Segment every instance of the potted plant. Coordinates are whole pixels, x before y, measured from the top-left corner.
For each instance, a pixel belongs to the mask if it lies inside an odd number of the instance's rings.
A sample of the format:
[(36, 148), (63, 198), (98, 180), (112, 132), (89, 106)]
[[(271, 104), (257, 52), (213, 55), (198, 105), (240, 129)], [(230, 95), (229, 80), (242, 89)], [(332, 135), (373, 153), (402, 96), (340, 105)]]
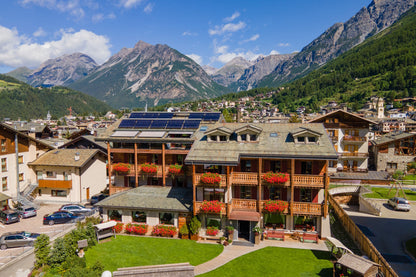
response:
[(234, 227), (230, 225), (231, 226), (226, 226), (225, 228), (228, 235), (228, 238), (232, 240), (233, 240)]
[(182, 225), (182, 226), (179, 231), (180, 234), (182, 239), (188, 239), (189, 237), (189, 230), (186, 224)]
[[(225, 245), (226, 239), (223, 235), (221, 238), (220, 236), (220, 243)], [(227, 244), (228, 246), (228, 243)]]
[(260, 234), (262, 230), (261, 229), (259, 226), (255, 226), (253, 229), (253, 231), (255, 235), (255, 244), (259, 244), (260, 242)]
[(191, 239), (197, 241), (199, 239), (199, 235), (198, 235), (201, 228), (201, 223), (198, 219), (197, 217), (193, 217), (190, 222), (189, 225), (189, 231), (191, 235)]
[(214, 236), (218, 235), (219, 231), (218, 227), (212, 226), (208, 227), (207, 226), (206, 235), (212, 236)]
[(221, 181), (221, 176), (217, 173), (206, 172), (201, 175), (200, 182), (204, 184), (213, 185), (219, 185)]
[(124, 163), (116, 163), (112, 165), (112, 169), (117, 173), (120, 174), (125, 174), (129, 173), (131, 167), (130, 164)]
[(289, 174), (285, 173), (275, 172), (277, 173), (273, 172), (270, 171), (263, 175), (263, 180), (268, 184), (272, 184), (270, 185), (277, 184), (283, 184), (287, 182), (289, 178)]
[(150, 173), (148, 174), (156, 173), (158, 168), (159, 167), (155, 164), (153, 163), (149, 164), (151, 163), (143, 163), (145, 164), (141, 164), (141, 170), (145, 173)]
[(173, 164), (169, 166), (169, 170), (168, 168), (170, 174), (175, 175), (179, 174), (180, 173), (182, 169), (182, 165), (177, 164)]

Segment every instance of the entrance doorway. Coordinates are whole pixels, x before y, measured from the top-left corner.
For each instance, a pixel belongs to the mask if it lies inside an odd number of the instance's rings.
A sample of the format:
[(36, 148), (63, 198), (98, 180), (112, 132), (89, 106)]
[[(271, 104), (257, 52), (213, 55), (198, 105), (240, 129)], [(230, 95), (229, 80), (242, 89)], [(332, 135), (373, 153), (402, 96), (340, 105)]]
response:
[(86, 188), (86, 197), (88, 201), (90, 198), (90, 188), (88, 188), (90, 187)]
[(248, 241), (249, 241), (250, 231), (250, 222), (248, 221), (238, 221), (238, 232), (239, 239), (244, 239)]

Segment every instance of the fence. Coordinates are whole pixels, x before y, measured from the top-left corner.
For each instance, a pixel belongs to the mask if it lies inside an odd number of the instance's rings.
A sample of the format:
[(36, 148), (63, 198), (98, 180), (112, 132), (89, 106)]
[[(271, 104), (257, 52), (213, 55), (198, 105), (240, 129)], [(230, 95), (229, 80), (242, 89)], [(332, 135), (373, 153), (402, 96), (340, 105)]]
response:
[(333, 208), (335, 213), (347, 232), (351, 237), (363, 253), (367, 256), (373, 261), (381, 265), (381, 271), (385, 277), (398, 277), (398, 275), (380, 253), (377, 249), (372, 243), (363, 233), (352, 220), (347, 214), (338, 204), (329, 193), (329, 203)]

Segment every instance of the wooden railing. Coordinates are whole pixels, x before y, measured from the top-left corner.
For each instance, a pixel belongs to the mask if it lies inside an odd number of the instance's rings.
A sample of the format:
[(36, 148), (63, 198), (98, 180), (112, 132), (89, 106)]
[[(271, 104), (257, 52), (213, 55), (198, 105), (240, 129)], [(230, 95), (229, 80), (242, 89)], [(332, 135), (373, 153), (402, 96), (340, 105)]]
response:
[(385, 277), (398, 277), (398, 275), (373, 244), (364, 234), (357, 226), (344, 210), (340, 207), (338, 203), (334, 200), (333, 196), (329, 194), (328, 200), (330, 204), (333, 208), (336, 215), (340, 221), (346, 231), (350, 236), (363, 253), (372, 260), (372, 261), (381, 265), (380, 271), (384, 274)]
[[(150, 174), (142, 172), (140, 164), (139, 166), (138, 164), (138, 175), (140, 176), (144, 176), (148, 175), (150, 176), (157, 177), (161, 178), (163, 176), (162, 171), (162, 165), (158, 165), (157, 172), (155, 173), (150, 173)], [(126, 176), (135, 176), (135, 173), (134, 164), (129, 165), (131, 166), (129, 171), (125, 173), (119, 173), (113, 170), (113, 174), (115, 175)], [(165, 169), (166, 176), (170, 175), (169, 170), (169, 165), (167, 165), (166, 164)], [(182, 174), (181, 172), (180, 174)]]
[(294, 177), (293, 181), (294, 186), (302, 187), (303, 186), (305, 187), (322, 188), (324, 187), (324, 176), (322, 175), (294, 175)]
[(231, 175), (231, 182), (232, 184), (251, 185), (257, 185), (258, 183), (258, 175), (257, 173), (245, 172), (233, 172)]
[[(195, 209), (196, 213), (200, 213), (201, 206), (203, 202), (204, 201), (195, 201)], [(226, 214), (227, 209), (227, 205), (226, 203), (222, 203), (223, 205), (221, 209), (221, 214), (224, 215)]]
[[(205, 184), (200, 182), (201, 177), (202, 175), (201, 173), (197, 173), (196, 175), (195, 173), (195, 179), (197, 187), (199, 185), (203, 185), (208, 186)], [(219, 185), (221, 187), (225, 187), (226, 185), (226, 175), (224, 174), (220, 174), (221, 177), (221, 181)]]
[[(271, 201), (269, 200), (261, 200), (260, 203), (260, 207), (259, 211), (262, 212), (264, 208), (264, 204), (268, 201)], [(284, 214), (288, 214), (289, 212), (289, 207), (287, 208), (282, 212), (280, 213)]]
[(366, 137), (354, 136), (345, 135), (343, 138), (344, 141), (355, 142), (366, 142), (367, 140), (367, 138)]
[[(273, 184), (275, 186), (290, 186), (290, 177), (287, 182), (283, 183)], [(267, 173), (261, 173), (260, 177), (264, 185), (268, 185), (268, 183), (263, 180), (263, 176)]]
[(232, 199), (231, 206), (232, 210), (240, 210), (253, 211), (257, 211), (257, 200), (245, 199)]
[(322, 214), (323, 209), (322, 208), (322, 204), (314, 203), (292, 202), (292, 208), (293, 214), (304, 215), (316, 215), (321, 216)]
[(131, 187), (122, 187), (114, 186), (110, 186), (109, 189), (109, 194), (112, 195), (116, 193), (117, 193), (131, 189), (133, 188)]
[(72, 180), (55, 180), (41, 179), (39, 180), (38, 181), (38, 187), (41, 188), (54, 188), (71, 189), (72, 187)]
[(341, 152), (340, 154), (345, 157), (360, 157), (365, 158), (369, 156), (369, 154), (368, 153), (352, 152)]

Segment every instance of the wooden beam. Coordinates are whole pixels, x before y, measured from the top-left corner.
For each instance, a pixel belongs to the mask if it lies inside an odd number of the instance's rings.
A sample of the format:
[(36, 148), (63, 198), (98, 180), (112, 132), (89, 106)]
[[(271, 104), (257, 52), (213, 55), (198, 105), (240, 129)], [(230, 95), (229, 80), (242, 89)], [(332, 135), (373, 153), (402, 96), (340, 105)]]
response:
[(291, 168), (290, 174), (290, 178), (291, 194), (290, 211), (290, 215), (293, 216), (294, 200), (294, 182), (295, 164), (295, 160), (293, 159), (291, 159), (291, 163), (290, 170)]
[(192, 173), (193, 173), (192, 177), (193, 183), (192, 181), (193, 185), (193, 214), (196, 215), (196, 177), (195, 173), (196, 175), (195, 165), (192, 165)]
[(227, 209), (226, 208), (227, 218), (229, 215), (229, 211), (228, 206), (231, 200), (231, 192), (230, 188), (231, 184), (230, 168), (228, 165), (226, 168), (226, 183), (227, 191), (226, 189), (227, 195), (227, 199), (223, 199), (226, 201)]
[(329, 183), (328, 168), (329, 162), (327, 159), (325, 163), (324, 184), (324, 215), (325, 219), (328, 213), (328, 191)]
[(166, 144), (162, 143), (162, 182), (164, 187), (166, 184), (166, 173), (165, 156), (165, 145)]
[[(108, 167), (109, 184), (109, 189), (112, 185), (111, 180), (112, 178), (112, 174), (111, 176), (112, 169), (111, 154), (111, 150), (109, 142), (107, 142), (107, 151)], [(110, 191), (111, 193), (111, 188)]]
[(260, 205), (261, 201), (261, 187), (262, 179), (261, 181), (262, 165), (262, 158), (259, 158), (258, 161), (258, 184), (257, 207), (258, 212), (261, 213), (261, 209)]
[(138, 156), (137, 143), (135, 143), (134, 146), (134, 161), (135, 165), (134, 163), (135, 177), (135, 187), (138, 187)]

